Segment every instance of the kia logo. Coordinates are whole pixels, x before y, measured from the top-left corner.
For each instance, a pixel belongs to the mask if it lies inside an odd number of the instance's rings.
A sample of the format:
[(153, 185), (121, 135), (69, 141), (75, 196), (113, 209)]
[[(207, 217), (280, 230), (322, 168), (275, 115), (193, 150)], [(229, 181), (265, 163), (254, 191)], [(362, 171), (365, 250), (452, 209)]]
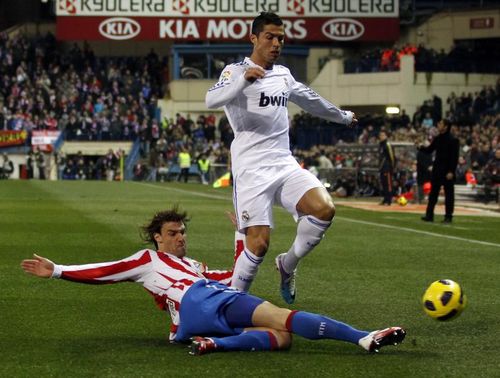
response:
[(134, 20), (129, 18), (119, 17), (105, 19), (99, 26), (99, 31), (104, 37), (115, 40), (124, 40), (133, 38), (139, 34), (141, 30), (140, 24)]
[(356, 20), (345, 18), (337, 18), (339, 19), (334, 19), (327, 22), (322, 26), (322, 30), (323, 34), (329, 38), (334, 40), (345, 41), (357, 39), (363, 35), (365, 29), (362, 23)]

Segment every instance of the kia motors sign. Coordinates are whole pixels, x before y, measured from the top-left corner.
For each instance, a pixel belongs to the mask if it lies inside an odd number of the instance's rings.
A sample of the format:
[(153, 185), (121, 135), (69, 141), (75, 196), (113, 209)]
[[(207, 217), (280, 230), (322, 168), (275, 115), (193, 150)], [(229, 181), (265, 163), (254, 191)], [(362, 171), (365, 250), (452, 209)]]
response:
[(394, 0), (57, 0), (57, 38), (63, 40), (157, 40), (192, 41), (196, 40), (217, 41), (247, 41), (249, 36), (253, 19), (262, 11), (273, 11), (282, 17), (285, 25), (287, 39), (301, 42), (316, 41), (393, 41), (399, 38), (399, 0)]

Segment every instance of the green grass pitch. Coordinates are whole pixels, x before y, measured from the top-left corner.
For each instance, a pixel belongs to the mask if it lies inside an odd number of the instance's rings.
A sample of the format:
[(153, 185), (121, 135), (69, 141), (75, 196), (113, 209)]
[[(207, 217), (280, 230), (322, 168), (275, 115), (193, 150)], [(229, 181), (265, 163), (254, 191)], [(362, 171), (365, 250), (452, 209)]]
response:
[[(186, 346), (170, 345), (167, 340), (169, 316), (157, 309), (152, 299), (139, 285), (128, 283), (98, 286), (77, 284), (60, 280), (42, 280), (27, 275), (19, 268), (20, 261), (36, 252), (62, 264), (108, 261), (125, 257), (146, 246), (139, 238), (138, 227), (148, 221), (154, 212), (179, 202), (192, 216), (188, 231), (189, 255), (215, 268), (229, 267), (232, 261), (233, 229), (223, 212), (232, 209), (230, 189), (217, 190), (200, 185), (88, 182), (1, 181), (0, 191), (0, 377), (58, 376), (141, 377), (215, 377), (500, 377), (500, 218), (456, 217), (453, 226), (423, 224), (416, 214), (397, 213), (383, 214), (337, 206), (337, 219), (323, 241), (300, 265), (298, 279), (298, 299), (291, 308), (323, 313), (367, 331), (397, 324), (405, 327), (408, 333), (405, 342), (397, 347), (386, 347), (377, 355), (367, 354), (357, 346), (336, 341), (309, 341), (296, 336), (291, 350), (282, 352), (222, 353), (196, 357), (188, 356)], [(274, 257), (288, 248), (295, 236), (295, 223), (285, 211), (276, 208), (271, 247), (252, 288), (253, 293), (283, 306), (278, 290), (278, 276), (274, 268)], [(420, 298), (427, 285), (440, 278), (454, 279), (462, 285), (468, 297), (468, 306), (458, 319), (444, 324), (425, 316)], [(406, 228), (402, 230), (381, 227), (384, 225)], [(470, 240), (484, 241), (491, 244), (474, 243)], [(467, 240), (452, 239), (445, 236), (459, 237)], [(417, 233), (421, 230), (438, 234)]]

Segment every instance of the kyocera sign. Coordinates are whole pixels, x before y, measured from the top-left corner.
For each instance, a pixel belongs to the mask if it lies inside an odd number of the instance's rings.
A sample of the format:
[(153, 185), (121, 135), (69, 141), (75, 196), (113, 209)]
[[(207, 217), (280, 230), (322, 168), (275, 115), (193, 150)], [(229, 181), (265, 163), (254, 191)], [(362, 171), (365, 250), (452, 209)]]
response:
[(141, 31), (141, 27), (139, 23), (129, 18), (120, 17), (116, 17), (107, 19), (101, 22), (99, 26), (99, 31), (101, 35), (109, 39), (118, 40), (124, 40), (131, 39), (138, 35)]
[(364, 34), (365, 28), (362, 23), (354, 19), (342, 18), (331, 20), (323, 24), (322, 29), (323, 34), (327, 37), (333, 40), (344, 41), (354, 40), (358, 39)]

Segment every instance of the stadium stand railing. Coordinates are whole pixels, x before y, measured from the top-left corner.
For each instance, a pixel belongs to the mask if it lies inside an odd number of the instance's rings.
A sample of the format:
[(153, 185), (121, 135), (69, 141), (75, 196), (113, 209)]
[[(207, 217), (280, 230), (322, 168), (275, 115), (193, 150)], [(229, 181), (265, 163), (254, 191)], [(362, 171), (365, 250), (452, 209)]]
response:
[(133, 178), (133, 168), (140, 156), (140, 140), (136, 139), (132, 146), (128, 155), (125, 161), (125, 177), (124, 175), (125, 180), (132, 180)]

